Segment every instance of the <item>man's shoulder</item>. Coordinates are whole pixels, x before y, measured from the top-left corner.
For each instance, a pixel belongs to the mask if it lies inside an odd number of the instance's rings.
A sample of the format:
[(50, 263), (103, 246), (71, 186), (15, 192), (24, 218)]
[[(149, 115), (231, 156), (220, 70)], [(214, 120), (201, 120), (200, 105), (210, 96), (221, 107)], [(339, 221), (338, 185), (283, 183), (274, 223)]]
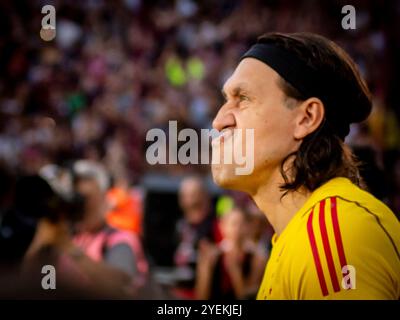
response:
[(354, 183), (347, 178), (341, 177), (337, 177), (330, 180), (321, 186), (312, 193), (311, 197), (320, 198), (320, 199), (334, 196), (349, 200), (353, 202), (365, 203), (368, 202), (368, 204), (373, 203), (378, 203), (384, 205), (384, 204), (370, 193), (363, 189), (359, 186)]
[(308, 201), (307, 207), (303, 210), (302, 217), (304, 228), (309, 233), (316, 233), (315, 238), (318, 243), (318, 239), (325, 247), (329, 244), (336, 246), (343, 247), (343, 251), (355, 252), (362, 251), (368, 246), (370, 252), (386, 252), (390, 255), (399, 259), (400, 243), (400, 224), (397, 218), (391, 210), (382, 202), (366, 191), (351, 183), (348, 179), (341, 178), (337, 178), (319, 189), (309, 198), (313, 201)]
[[(346, 179), (340, 179), (328, 184), (312, 195), (296, 218), (300, 220), (299, 224), (295, 223), (293, 228), (296, 239), (291, 245), (294, 259), (296, 266), (303, 266), (298, 277), (310, 279), (312, 285), (307, 290), (313, 291), (314, 283), (319, 283), (316, 296), (322, 292), (323, 296), (342, 297), (383, 297), (380, 293), (372, 290), (373, 286), (385, 293), (384, 297), (399, 297), (400, 279), (398, 275), (400, 268), (400, 223), (391, 210), (374, 196), (354, 185)], [(357, 271), (357, 291), (342, 290), (341, 283), (350, 267)], [(379, 269), (379, 276), (375, 273)]]
[(313, 192), (305, 205), (302, 209), (303, 213), (310, 213), (312, 208), (314, 208), (318, 205), (329, 203), (335, 206), (334, 208), (337, 212), (338, 215), (347, 214), (349, 219), (353, 218), (357, 219), (362, 217), (355, 215), (350, 215), (350, 212), (366, 213), (371, 216), (376, 216), (377, 218), (393, 220), (398, 222), (398, 220), (389, 207), (370, 193), (356, 185), (346, 178), (334, 178)]

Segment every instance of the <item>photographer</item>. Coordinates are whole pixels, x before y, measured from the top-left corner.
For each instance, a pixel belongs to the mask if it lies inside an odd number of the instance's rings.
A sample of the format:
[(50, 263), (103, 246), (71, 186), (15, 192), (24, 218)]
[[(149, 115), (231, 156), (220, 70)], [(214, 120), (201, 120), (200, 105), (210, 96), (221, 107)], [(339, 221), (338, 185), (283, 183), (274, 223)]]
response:
[[(20, 264), (20, 268), (11, 272), (3, 277), (1, 288), (4, 288), (4, 292), (0, 292), (0, 296), (15, 299), (54, 299), (77, 298), (83, 299), (94, 298), (128, 298), (133, 295), (129, 286), (129, 276), (102, 263), (96, 262), (89, 258), (73, 244), (70, 231), (70, 223), (80, 219), (79, 201), (66, 197), (66, 193), (61, 192), (64, 188), (61, 176), (67, 177), (67, 173), (58, 167), (54, 166), (41, 171), (41, 175), (23, 176), (17, 181), (15, 195), (15, 212), (27, 220), (34, 221), (36, 226), (33, 238)], [(45, 290), (42, 286), (42, 268), (47, 265), (54, 267), (56, 288), (52, 290)], [(18, 242), (20, 238), (16, 233), (14, 241)], [(49, 175), (53, 170), (53, 176)]]

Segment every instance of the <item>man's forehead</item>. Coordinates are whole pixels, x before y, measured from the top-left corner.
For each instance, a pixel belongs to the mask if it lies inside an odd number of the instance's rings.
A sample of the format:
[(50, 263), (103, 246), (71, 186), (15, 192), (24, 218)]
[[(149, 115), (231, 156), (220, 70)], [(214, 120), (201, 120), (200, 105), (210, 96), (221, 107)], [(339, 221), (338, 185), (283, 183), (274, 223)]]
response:
[(266, 86), (270, 86), (274, 84), (279, 77), (279, 76), (274, 70), (264, 63), (256, 59), (252, 58), (244, 58), (239, 64), (236, 68), (234, 72), (231, 76), (225, 83), (223, 87), (223, 91), (232, 90), (239, 88), (244, 90), (259, 89)]

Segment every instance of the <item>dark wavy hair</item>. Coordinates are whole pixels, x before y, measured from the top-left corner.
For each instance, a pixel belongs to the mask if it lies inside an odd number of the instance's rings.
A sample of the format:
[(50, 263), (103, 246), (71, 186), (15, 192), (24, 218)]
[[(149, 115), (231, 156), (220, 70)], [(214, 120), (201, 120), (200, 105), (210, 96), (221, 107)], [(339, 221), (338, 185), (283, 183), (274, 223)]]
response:
[[(347, 177), (354, 183), (365, 188), (359, 173), (359, 164), (352, 152), (337, 132), (335, 125), (335, 120), (330, 119), (329, 111), (337, 109), (334, 105), (326, 105), (323, 101), (326, 115), (319, 128), (304, 138), (298, 150), (288, 155), (281, 163), (281, 172), (284, 182), (281, 186), (285, 196), (289, 191), (295, 191), (304, 186), (307, 190), (313, 191), (334, 177)], [(329, 74), (333, 74), (351, 89), (349, 98), (352, 104), (371, 104), (371, 95), (354, 62), (341, 48), (328, 39), (314, 34), (306, 33), (283, 34), (279, 33), (269, 33), (259, 37), (258, 42), (271, 43), (290, 51), (314, 69), (323, 70)], [(278, 84), (286, 96), (286, 104), (290, 109), (308, 98), (303, 96), (295, 87), (280, 77)], [(290, 165), (286, 166), (289, 161), (293, 161)], [(342, 101), (339, 97), (337, 104)]]

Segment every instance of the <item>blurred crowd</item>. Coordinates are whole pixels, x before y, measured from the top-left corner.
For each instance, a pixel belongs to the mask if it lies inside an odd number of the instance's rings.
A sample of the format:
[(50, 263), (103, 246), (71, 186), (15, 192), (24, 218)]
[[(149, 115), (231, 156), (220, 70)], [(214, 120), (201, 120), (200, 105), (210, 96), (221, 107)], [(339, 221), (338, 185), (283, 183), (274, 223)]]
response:
[[(3, 0), (0, 5), (0, 163), (2, 168), (0, 208), (3, 239), (13, 230), (17, 242), (1, 248), (0, 256), (8, 261), (5, 268), (15, 271), (14, 264), (26, 266), (28, 274), (44, 261), (52, 261), (62, 269), (75, 271), (66, 274), (66, 283), (88, 283), (86, 295), (107, 293), (114, 297), (155, 296), (163, 292), (151, 279), (151, 266), (142, 247), (143, 195), (138, 189), (144, 175), (158, 173), (185, 177), (178, 198), (183, 215), (177, 224), (177, 250), (173, 260), (180, 271), (173, 290), (168, 293), (173, 297), (196, 298), (230, 297), (241, 298), (253, 296), (267, 258), (270, 230), (252, 203), (242, 199), (220, 198), (216, 205), (212, 202), (202, 181), (209, 172), (208, 166), (174, 165), (150, 166), (145, 160), (146, 132), (153, 128), (168, 129), (168, 120), (177, 120), (179, 128), (210, 129), (212, 120), (222, 102), (221, 87), (234, 69), (240, 56), (259, 35), (269, 31), (293, 32), (308, 31), (320, 33), (339, 43), (356, 60), (374, 95), (374, 110), (366, 122), (352, 127), (347, 141), (363, 163), (362, 173), (370, 190), (398, 214), (400, 210), (400, 97), (396, 89), (399, 79), (400, 62), (394, 59), (400, 55), (400, 4), (395, 1), (358, 1), (354, 4), (357, 15), (357, 30), (343, 30), (341, 25), (343, 1), (273, 1), (240, 0), (202, 1), (186, 0), (164, 1), (123, 0), (53, 1), (21, 1)], [(40, 39), (41, 7), (53, 3), (57, 14), (56, 38), (49, 42)]]
[[(221, 196), (214, 206), (202, 176), (187, 176), (181, 182), (178, 194), (179, 204), (183, 214), (174, 231), (176, 246), (174, 257), (174, 267), (168, 271), (169, 283), (161, 282), (154, 265), (150, 266), (151, 257), (146, 254), (143, 247), (141, 229), (142, 222), (140, 197), (131, 190), (122, 186), (111, 186), (111, 177), (100, 163), (89, 160), (77, 160), (68, 166), (44, 165), (37, 174), (25, 174), (16, 176), (3, 168), (0, 172), (1, 186), (0, 199), (0, 298), (59, 299), (72, 298), (87, 299), (104, 298), (113, 299), (254, 299), (258, 288), (269, 253), (269, 244), (272, 233), (263, 215), (254, 205), (233, 196)], [(53, 281), (55, 292), (48, 291), (44, 277), (49, 266), (55, 270)]]

